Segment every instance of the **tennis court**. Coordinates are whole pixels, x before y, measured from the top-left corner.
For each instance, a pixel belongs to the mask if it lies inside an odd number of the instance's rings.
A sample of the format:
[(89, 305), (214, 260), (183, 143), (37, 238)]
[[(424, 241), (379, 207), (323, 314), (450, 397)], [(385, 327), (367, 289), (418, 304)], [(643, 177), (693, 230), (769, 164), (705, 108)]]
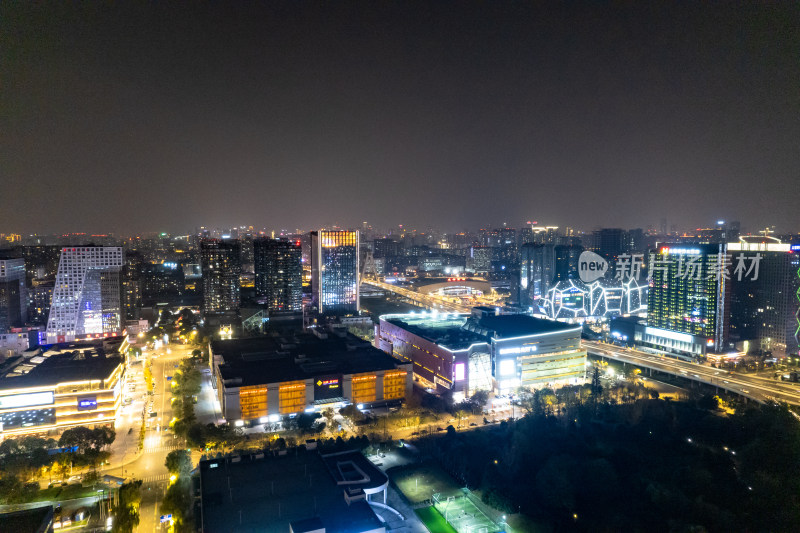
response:
[(444, 498), (438, 494), (434, 494), (434, 506), (450, 525), (459, 533), (496, 533), (506, 530), (485, 514), (466, 496), (455, 497), (451, 496)]

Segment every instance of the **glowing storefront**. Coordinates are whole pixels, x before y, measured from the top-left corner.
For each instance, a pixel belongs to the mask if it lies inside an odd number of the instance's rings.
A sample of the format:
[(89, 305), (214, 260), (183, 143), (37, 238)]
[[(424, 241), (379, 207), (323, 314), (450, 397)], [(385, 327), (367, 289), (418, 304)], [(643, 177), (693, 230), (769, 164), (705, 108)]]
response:
[(411, 389), (411, 364), (399, 361), (350, 334), (319, 332), (315, 334), (305, 333), (286, 338), (261, 337), (211, 342), (211, 357), (218, 398), (226, 420), (247, 425), (278, 421), (283, 416), (332, 407), (339, 408), (350, 403), (368, 407), (402, 402)]
[(0, 436), (4, 437), (54, 432), (75, 426), (113, 425), (121, 403), (122, 382), (124, 375), (124, 362), (120, 355), (106, 355), (97, 347), (84, 347), (49, 350), (28, 359), (24, 359), (9, 369), (0, 379)]
[(415, 381), (421, 386), (438, 391), (452, 390), (457, 398), (468, 396), (479, 390), (495, 390), (508, 393), (519, 386), (538, 387), (582, 383), (584, 378), (586, 355), (580, 344), (581, 327), (548, 320), (538, 319), (525, 315), (501, 315), (491, 308), (475, 307), (471, 314), (413, 313), (381, 316), (376, 332), (376, 346), (400, 359), (413, 363)]

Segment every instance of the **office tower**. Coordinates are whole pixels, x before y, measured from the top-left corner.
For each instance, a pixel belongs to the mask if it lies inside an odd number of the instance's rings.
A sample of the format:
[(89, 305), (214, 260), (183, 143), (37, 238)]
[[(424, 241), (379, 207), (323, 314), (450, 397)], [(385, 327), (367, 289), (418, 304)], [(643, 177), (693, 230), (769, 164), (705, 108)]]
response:
[(647, 250), (645, 235), (644, 231), (640, 228), (637, 228), (626, 231), (624, 236), (625, 240), (623, 247), (626, 253), (636, 254), (644, 254)]
[(26, 288), (26, 279), (25, 260), (20, 257), (13, 257), (9, 255), (0, 255), (0, 332), (5, 332), (10, 328), (23, 326), (27, 320), (28, 299)]
[(740, 342), (749, 341), (748, 350), (771, 354), (776, 357), (798, 357), (798, 292), (800, 288), (800, 245), (794, 251), (791, 245), (773, 238), (753, 237), (741, 237), (739, 242), (728, 243), (728, 250), (735, 265), (739, 254), (752, 258), (759, 253), (758, 277), (732, 275), (732, 290), (730, 312), (730, 331), (732, 339)]
[(621, 255), (627, 253), (629, 249), (626, 245), (626, 232), (619, 228), (604, 228), (593, 232), (594, 244), (594, 251), (602, 256), (612, 264), (616, 264), (617, 258)]
[(497, 246), (495, 252), (495, 260), (499, 262), (499, 266), (498, 270), (502, 270), (515, 269), (518, 262), (518, 257), (517, 234), (514, 228), (504, 227), (494, 231), (497, 233)]
[(58, 343), (93, 337), (105, 337), (122, 333), (122, 276), (123, 256), (122, 247), (83, 246), (63, 248), (61, 253), (46, 331), (47, 344)]
[(359, 232), (355, 230), (321, 230), (311, 232), (312, 286), (312, 298), (320, 314), (345, 314), (358, 313), (359, 307)]
[(555, 247), (551, 244), (535, 244), (530, 243), (520, 246), (520, 305), (525, 306), (531, 306), (535, 300), (546, 296), (547, 292), (553, 284), (555, 276)]
[(185, 291), (185, 275), (182, 267), (176, 263), (172, 262), (167, 262), (158, 264), (142, 264), (140, 277), (141, 281), (141, 298), (143, 306), (150, 306), (160, 302), (168, 302), (181, 297)]
[(391, 258), (399, 255), (399, 243), (389, 238), (385, 238), (381, 239), (374, 239), (373, 244), (374, 248), (373, 253), (374, 258)]
[(42, 282), (34, 280), (33, 285), (28, 292), (28, 323), (35, 326), (46, 325), (49, 314), (55, 282), (53, 281), (46, 281)]
[(473, 246), (470, 250), (470, 254), (468, 262), (468, 270), (471, 264), (471, 271), (478, 274), (486, 274), (491, 270), (492, 248), (487, 246)]
[(202, 275), (203, 299), (203, 314), (208, 315), (238, 312), (240, 305), (240, 295), (241, 251), (240, 244), (237, 240), (203, 239), (200, 243), (200, 251)]
[(254, 241), (255, 288), (257, 297), (265, 298), (270, 311), (280, 311), (297, 312), (302, 311), (302, 249), (300, 241), (290, 241), (259, 238)]
[(61, 250), (61, 247), (54, 245), (35, 245), (31, 246), (24, 246), (20, 248), (21, 256), (25, 259), (25, 263), (27, 274), (27, 281), (29, 285), (35, 279), (43, 279), (54, 280), (57, 272)]
[(127, 250), (125, 253), (125, 263), (123, 267), (123, 290), (125, 317), (129, 320), (134, 320), (138, 319), (142, 304), (141, 272), (145, 263), (142, 254), (138, 252)]
[(719, 350), (727, 347), (728, 335), (728, 322), (726, 312), (729, 302), (731, 285), (727, 277), (730, 273), (725, 245), (713, 244), (662, 244), (649, 261), (650, 277), (648, 299), (647, 326), (645, 330), (644, 342), (661, 349), (680, 352), (694, 356), (705, 354), (708, 349)]
[(582, 246), (570, 245), (559, 245), (554, 247), (554, 261), (553, 278), (556, 282), (559, 281), (573, 279), (578, 279), (578, 267), (580, 254), (585, 250)]
[(241, 252), (241, 259), (242, 271), (252, 273), (254, 272), (254, 236), (249, 233), (245, 233), (240, 236)]

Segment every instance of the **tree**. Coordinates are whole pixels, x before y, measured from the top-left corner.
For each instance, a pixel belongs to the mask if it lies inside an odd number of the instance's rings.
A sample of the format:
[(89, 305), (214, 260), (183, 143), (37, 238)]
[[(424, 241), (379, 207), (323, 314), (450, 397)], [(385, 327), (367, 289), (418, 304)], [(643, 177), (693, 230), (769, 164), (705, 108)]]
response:
[(344, 407), (339, 410), (339, 414), (345, 417), (350, 419), (353, 424), (356, 424), (364, 420), (365, 416), (355, 405), (351, 404), (345, 407)]
[(178, 476), (187, 475), (192, 471), (192, 461), (189, 452), (184, 449), (178, 449), (170, 452), (167, 456), (165, 461), (165, 465), (169, 472)]
[(468, 412), (462, 409), (458, 409), (455, 413), (455, 417), (457, 420), (458, 427), (462, 426), (461, 425), (462, 419), (466, 418), (470, 415), (469, 414)]
[(140, 490), (142, 483), (141, 479), (130, 483), (123, 484), (119, 489), (118, 500), (118, 504), (112, 508), (112, 512), (115, 518), (113, 522), (112, 529), (113, 533), (132, 533), (138, 525), (140, 521), (139, 508), (139, 504), (141, 500)]
[(322, 411), (322, 415), (325, 419), (327, 424), (327, 427), (332, 429), (333, 427), (333, 423), (335, 414), (332, 408), (328, 407)]
[(706, 394), (700, 398), (697, 402), (698, 407), (708, 410), (715, 410), (719, 408), (720, 402), (720, 397), (709, 394)]
[(295, 419), (298, 429), (302, 432), (310, 432), (316, 421), (322, 416), (318, 413), (300, 413)]
[(59, 440), (59, 447), (72, 448), (77, 446), (77, 450), (78, 454), (83, 454), (88, 450), (92, 448), (96, 438), (94, 431), (84, 426), (78, 426), (76, 427), (67, 429), (62, 434)]
[(474, 414), (480, 414), (483, 410), (488, 402), (489, 396), (489, 391), (485, 390), (478, 390), (470, 397), (470, 402), (472, 405), (472, 410)]
[(161, 504), (161, 514), (172, 514), (176, 531), (191, 531), (189, 521), (190, 515), (191, 497), (190, 492), (191, 480), (186, 476), (178, 478), (176, 482), (169, 487)]

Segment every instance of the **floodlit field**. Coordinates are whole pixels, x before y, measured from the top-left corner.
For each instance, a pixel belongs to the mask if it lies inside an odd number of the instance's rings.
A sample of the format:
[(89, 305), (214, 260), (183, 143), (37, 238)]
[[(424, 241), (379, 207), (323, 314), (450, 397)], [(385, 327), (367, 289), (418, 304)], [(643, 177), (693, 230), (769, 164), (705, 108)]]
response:
[(441, 516), (444, 516), (447, 522), (459, 533), (496, 533), (504, 530), (478, 508), (468, 497), (463, 496), (458, 498), (440, 500), (435, 506)]
[(415, 512), (422, 521), (430, 533), (457, 533), (457, 531), (447, 523), (440, 513), (433, 507), (427, 507), (416, 509)]
[(446, 499), (450, 496), (458, 496), (463, 493), (451, 476), (435, 465), (411, 465), (397, 469), (393, 469), (387, 472), (408, 501), (414, 504), (432, 500), (433, 494), (438, 493), (441, 499)]

